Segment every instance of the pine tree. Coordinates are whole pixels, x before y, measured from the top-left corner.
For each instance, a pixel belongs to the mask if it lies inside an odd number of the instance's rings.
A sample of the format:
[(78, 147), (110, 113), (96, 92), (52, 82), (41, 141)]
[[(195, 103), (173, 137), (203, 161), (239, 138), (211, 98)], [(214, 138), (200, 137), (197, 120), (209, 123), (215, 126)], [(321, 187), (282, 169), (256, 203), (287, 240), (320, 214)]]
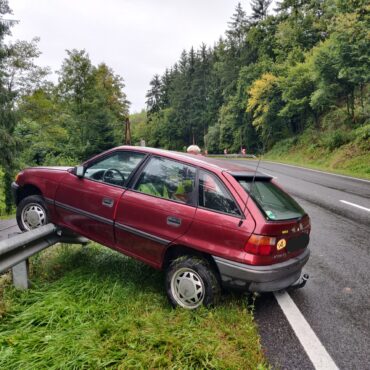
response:
[(158, 112), (160, 110), (161, 98), (161, 92), (162, 88), (160, 76), (157, 73), (150, 82), (151, 87), (147, 93), (146, 96), (147, 99), (146, 102), (148, 114), (149, 116), (154, 113)]
[(173, 70), (168, 70), (170, 69), (166, 68), (165, 72), (161, 78), (161, 87), (160, 91), (161, 101), (161, 109), (163, 109), (169, 107), (171, 103), (172, 84), (173, 78)]
[(229, 42), (235, 47), (240, 48), (243, 44), (246, 32), (249, 26), (249, 23), (246, 14), (241, 5), (241, 3), (238, 3), (230, 22), (228, 22), (229, 29), (226, 32), (227, 37)]
[(303, 14), (306, 7), (310, 4), (311, 0), (283, 0), (281, 1), (277, 1), (275, 11), (282, 14), (282, 15), (286, 17), (290, 17), (295, 23), (299, 17)]
[(251, 4), (252, 12), (251, 18), (254, 22), (258, 22), (266, 19), (266, 18), (268, 14), (268, 9), (272, 2), (272, 0), (251, 0)]

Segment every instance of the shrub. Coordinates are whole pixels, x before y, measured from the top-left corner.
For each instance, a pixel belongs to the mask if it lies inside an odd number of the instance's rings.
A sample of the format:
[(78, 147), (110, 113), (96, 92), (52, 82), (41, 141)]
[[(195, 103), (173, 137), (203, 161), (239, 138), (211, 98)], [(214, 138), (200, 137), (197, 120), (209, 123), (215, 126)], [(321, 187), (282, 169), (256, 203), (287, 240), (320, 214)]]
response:
[(332, 151), (340, 147), (345, 144), (349, 143), (352, 139), (354, 135), (350, 132), (342, 130), (337, 130), (335, 131), (329, 132), (323, 135), (322, 140), (323, 146), (329, 149), (329, 151)]
[(360, 127), (355, 130), (355, 141), (358, 143), (362, 141), (366, 143), (367, 142), (370, 146), (370, 123)]

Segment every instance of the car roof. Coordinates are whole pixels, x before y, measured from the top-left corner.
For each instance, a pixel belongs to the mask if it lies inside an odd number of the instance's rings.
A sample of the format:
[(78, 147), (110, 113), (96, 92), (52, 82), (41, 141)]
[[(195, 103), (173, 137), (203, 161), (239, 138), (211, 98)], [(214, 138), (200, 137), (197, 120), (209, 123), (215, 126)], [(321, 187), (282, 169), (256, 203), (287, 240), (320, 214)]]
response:
[(206, 169), (214, 169), (222, 171), (226, 171), (235, 177), (254, 177), (262, 179), (271, 179), (272, 177), (260, 172), (256, 172), (254, 168), (249, 168), (243, 165), (239, 165), (233, 161), (227, 160), (218, 159), (210, 157), (205, 156), (200, 154), (197, 155), (161, 149), (148, 147), (132, 146), (125, 146), (127, 145), (114, 148), (114, 150), (121, 149), (128, 150), (133, 150), (148, 153), (155, 155), (160, 155), (177, 160), (186, 162), (193, 165), (202, 167)]

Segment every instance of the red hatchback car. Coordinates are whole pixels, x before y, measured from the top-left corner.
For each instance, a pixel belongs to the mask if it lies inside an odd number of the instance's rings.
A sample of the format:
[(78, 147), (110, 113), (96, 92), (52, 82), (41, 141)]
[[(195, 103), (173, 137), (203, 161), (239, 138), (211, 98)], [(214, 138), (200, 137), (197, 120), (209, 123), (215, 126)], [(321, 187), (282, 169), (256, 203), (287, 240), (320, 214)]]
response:
[(50, 222), (79, 234), (166, 272), (165, 282), (167, 294), (172, 305), (192, 309), (202, 305), (208, 306), (216, 303), (222, 287), (232, 287), (254, 292), (269, 292), (302, 285), (301, 272), (309, 257), (310, 220), (305, 211), (268, 176), (225, 161), (219, 161), (209, 158), (149, 148), (122, 146), (103, 153), (74, 168), (52, 167), (29, 168), (19, 173), (13, 187), (17, 208), (17, 221), (21, 230), (29, 230)]

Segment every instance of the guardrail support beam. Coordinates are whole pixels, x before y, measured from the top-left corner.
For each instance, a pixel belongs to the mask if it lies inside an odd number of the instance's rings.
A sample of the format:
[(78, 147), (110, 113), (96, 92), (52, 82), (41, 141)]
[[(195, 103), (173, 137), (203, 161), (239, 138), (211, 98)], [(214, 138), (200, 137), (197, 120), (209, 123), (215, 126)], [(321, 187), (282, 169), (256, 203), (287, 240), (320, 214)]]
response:
[(27, 289), (30, 287), (30, 283), (28, 278), (29, 274), (29, 263), (28, 259), (27, 259), (12, 267), (12, 271), (13, 283), (16, 288), (21, 289)]
[(14, 233), (8, 235), (8, 239), (0, 241), (0, 274), (10, 269), (12, 269), (13, 283), (16, 288), (23, 289), (27, 289), (30, 287), (29, 276), (29, 269), (28, 258), (37, 253), (57, 243), (79, 244), (86, 245), (89, 240), (68, 230), (61, 230), (51, 223), (24, 233)]

